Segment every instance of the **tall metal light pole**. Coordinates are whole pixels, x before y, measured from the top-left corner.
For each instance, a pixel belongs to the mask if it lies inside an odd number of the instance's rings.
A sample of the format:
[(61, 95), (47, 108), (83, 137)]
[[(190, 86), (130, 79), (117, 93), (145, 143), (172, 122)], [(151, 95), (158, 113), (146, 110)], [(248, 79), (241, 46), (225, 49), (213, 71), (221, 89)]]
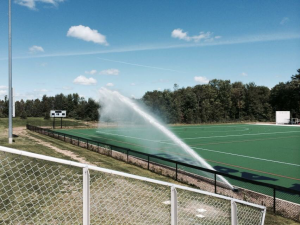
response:
[(9, 19), (8, 23), (9, 41), (8, 57), (9, 65), (8, 64), (9, 78), (8, 92), (9, 102), (9, 118), (8, 135), (9, 142), (11, 145), (13, 141), (12, 134), (12, 107), (13, 103), (12, 96), (12, 52), (11, 48), (12, 43), (11, 24), (11, 0), (9, 0), (9, 13), (8, 11)]

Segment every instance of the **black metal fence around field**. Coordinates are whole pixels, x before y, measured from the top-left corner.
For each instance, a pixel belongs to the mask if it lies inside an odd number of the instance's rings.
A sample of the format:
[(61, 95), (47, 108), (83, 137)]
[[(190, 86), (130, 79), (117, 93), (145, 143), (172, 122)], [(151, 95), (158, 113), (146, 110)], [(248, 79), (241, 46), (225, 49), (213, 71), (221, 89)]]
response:
[[(82, 147), (131, 163), (138, 165), (144, 168), (173, 178), (178, 181), (194, 185), (199, 187), (203, 190), (225, 195), (250, 202), (267, 206), (267, 208), (272, 210), (274, 213), (279, 214), (285, 217), (300, 221), (300, 191), (293, 189), (244, 178), (224, 172), (224, 168), (219, 171), (212, 170), (196, 166), (162, 157), (133, 150), (119, 146), (109, 144), (102, 142), (67, 134), (52, 130), (30, 125), (28, 124), (26, 129), (39, 133)], [(234, 192), (225, 187), (224, 184), (217, 179), (218, 175), (223, 176), (225, 178), (239, 190)], [(213, 179), (201, 176), (199, 171), (201, 171), (211, 175)]]

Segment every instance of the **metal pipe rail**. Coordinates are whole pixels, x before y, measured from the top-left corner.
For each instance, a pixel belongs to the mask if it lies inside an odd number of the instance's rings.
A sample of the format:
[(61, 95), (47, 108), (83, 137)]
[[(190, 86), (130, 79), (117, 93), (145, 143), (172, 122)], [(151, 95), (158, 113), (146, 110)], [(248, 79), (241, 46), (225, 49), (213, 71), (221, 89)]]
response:
[[(118, 179), (130, 179), (135, 180), (134, 182), (141, 182), (147, 185), (156, 185), (169, 187), (170, 193), (170, 206), (171, 216), (170, 220), (172, 225), (177, 224), (178, 220), (187, 215), (183, 213), (181, 204), (182, 200), (183, 192), (188, 194), (189, 196), (192, 194), (197, 196), (197, 194), (206, 198), (209, 197), (211, 201), (224, 201), (230, 203), (231, 224), (237, 224), (239, 219), (243, 220), (249, 218), (242, 218), (246, 215), (245, 212), (251, 212), (253, 216), (257, 217), (258, 224), (264, 224), (264, 222), (266, 211), (266, 207), (232, 198), (192, 188), (170, 183), (139, 176), (126, 173), (98, 167), (67, 160), (52, 157), (28, 152), (6, 147), (0, 146), (0, 152), (3, 152), (30, 158), (33, 160), (41, 160), (69, 166), (82, 168), (82, 175), (83, 179), (82, 184), (82, 195), (83, 206), (82, 211), (83, 219), (83, 224), (87, 225), (90, 224), (91, 204), (92, 199), (90, 199), (91, 187), (90, 174), (93, 170), (113, 177), (118, 177)], [(194, 199), (189, 202), (195, 202), (195, 199)], [(0, 168), (2, 165), (0, 159), (0, 161)], [(177, 200), (178, 197), (181, 201)], [(241, 213), (238, 212), (242, 209)]]

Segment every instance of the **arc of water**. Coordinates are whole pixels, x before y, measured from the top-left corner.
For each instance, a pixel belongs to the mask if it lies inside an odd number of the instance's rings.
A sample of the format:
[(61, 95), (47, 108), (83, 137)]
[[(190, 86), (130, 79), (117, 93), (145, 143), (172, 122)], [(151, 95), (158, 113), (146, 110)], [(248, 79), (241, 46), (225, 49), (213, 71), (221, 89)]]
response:
[[(209, 164), (192, 149), (174, 134), (161, 124), (154, 118), (150, 115), (145, 112), (138, 106), (128, 98), (115, 91), (114, 93), (119, 99), (121, 101), (129, 106), (137, 113), (142, 117), (145, 119), (155, 127), (161, 131), (183, 149), (207, 168), (215, 171), (215, 169)], [(217, 175), (220, 180), (221, 180), (232, 189), (234, 189), (234, 188), (223, 176)]]

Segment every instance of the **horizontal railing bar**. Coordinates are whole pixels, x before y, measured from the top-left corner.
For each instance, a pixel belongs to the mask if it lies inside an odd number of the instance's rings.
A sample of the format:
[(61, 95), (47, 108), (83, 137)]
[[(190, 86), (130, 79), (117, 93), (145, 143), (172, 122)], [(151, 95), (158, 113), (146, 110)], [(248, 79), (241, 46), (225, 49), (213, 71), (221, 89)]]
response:
[(2, 146), (0, 146), (0, 150), (4, 152), (12, 153), (13, 154), (20, 155), (33, 158), (40, 159), (52, 162), (56, 162), (62, 164), (69, 165), (77, 167), (81, 167), (82, 168), (87, 166), (86, 164), (78, 163), (73, 161), (61, 159), (49, 156), (47, 156), (39, 154), (29, 152), (16, 149), (6, 147)]

